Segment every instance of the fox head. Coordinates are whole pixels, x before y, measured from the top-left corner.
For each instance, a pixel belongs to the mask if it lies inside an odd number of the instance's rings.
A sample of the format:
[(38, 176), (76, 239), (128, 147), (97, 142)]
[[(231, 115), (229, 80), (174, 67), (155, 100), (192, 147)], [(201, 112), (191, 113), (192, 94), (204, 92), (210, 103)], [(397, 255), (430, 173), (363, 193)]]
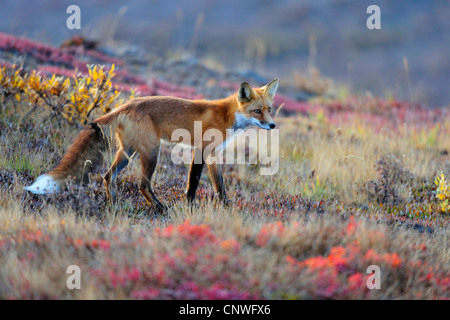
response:
[(236, 118), (234, 126), (235, 129), (240, 128), (244, 129), (245, 128), (253, 125), (268, 130), (275, 128), (275, 124), (271, 115), (274, 96), (278, 86), (278, 79), (275, 79), (268, 84), (260, 88), (253, 88), (246, 82), (242, 83), (237, 93), (238, 109), (236, 113)]

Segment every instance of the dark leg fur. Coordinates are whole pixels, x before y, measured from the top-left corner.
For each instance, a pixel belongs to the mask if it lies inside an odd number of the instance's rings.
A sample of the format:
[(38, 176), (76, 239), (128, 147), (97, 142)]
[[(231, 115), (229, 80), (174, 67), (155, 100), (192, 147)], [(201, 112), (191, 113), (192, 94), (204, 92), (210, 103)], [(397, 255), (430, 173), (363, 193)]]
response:
[[(202, 172), (204, 165), (204, 161), (202, 156), (201, 161), (199, 157), (198, 157), (197, 161), (196, 160), (196, 152), (194, 151), (193, 155), (193, 159), (190, 168), (186, 193), (187, 195), (188, 203), (191, 204), (194, 202), (197, 188), (198, 187)], [(201, 163), (195, 163), (195, 162), (200, 162)]]
[(149, 155), (140, 154), (141, 163), (142, 171), (142, 175), (140, 187), (140, 191), (146, 199), (150, 204), (154, 205), (159, 212), (165, 212), (168, 208), (162, 204), (157, 198), (153, 192), (151, 185), (151, 180), (155, 169), (157, 164), (159, 152), (159, 146), (153, 149)]

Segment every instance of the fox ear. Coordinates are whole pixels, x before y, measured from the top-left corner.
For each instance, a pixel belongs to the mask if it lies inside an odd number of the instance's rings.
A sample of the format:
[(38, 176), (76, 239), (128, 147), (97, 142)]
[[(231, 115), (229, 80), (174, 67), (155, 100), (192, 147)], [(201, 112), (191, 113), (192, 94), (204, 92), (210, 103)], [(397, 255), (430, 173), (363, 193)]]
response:
[(238, 91), (238, 98), (239, 102), (246, 102), (250, 101), (254, 98), (255, 94), (254, 90), (251, 87), (247, 82), (243, 82), (245, 83), (242, 83)]
[(274, 96), (278, 87), (278, 86), (279, 78), (275, 79), (268, 84), (261, 88), (263, 89), (265, 94), (269, 97), (273, 99)]

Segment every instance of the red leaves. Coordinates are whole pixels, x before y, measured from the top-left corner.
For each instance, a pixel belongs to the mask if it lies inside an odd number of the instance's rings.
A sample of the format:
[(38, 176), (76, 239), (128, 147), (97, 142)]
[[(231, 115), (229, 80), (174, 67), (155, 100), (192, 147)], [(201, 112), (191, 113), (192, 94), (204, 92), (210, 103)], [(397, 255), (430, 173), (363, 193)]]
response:
[(392, 268), (398, 268), (402, 266), (402, 261), (398, 255), (397, 253), (388, 253), (381, 255), (377, 253), (372, 249), (369, 249), (364, 256), (363, 260), (370, 264), (386, 264), (390, 266)]
[(78, 249), (85, 248), (94, 250), (95, 249), (105, 250), (105, 251), (110, 249), (111, 245), (109, 241), (102, 239), (94, 239), (90, 241), (86, 241), (80, 238), (72, 239), (69, 236), (66, 240), (76, 248)]
[(30, 231), (22, 230), (13, 238), (17, 243), (22, 244), (29, 242), (31, 242), (38, 245), (44, 244), (46, 242), (50, 239), (48, 235), (39, 230), (34, 231)]
[(335, 274), (346, 271), (350, 268), (350, 261), (353, 263), (356, 262), (349, 260), (349, 257), (354, 258), (355, 255), (350, 251), (355, 250), (354, 247), (349, 248), (345, 248), (341, 246), (332, 248), (329, 255), (325, 257), (321, 256), (317, 256), (306, 259), (302, 261), (298, 261), (290, 256), (285, 257), (289, 265), (298, 267), (302, 269), (305, 268), (310, 272), (318, 272), (329, 271)]
[(189, 241), (193, 243), (198, 242), (206, 242), (215, 243), (219, 240), (215, 236), (211, 230), (210, 226), (206, 225), (191, 225), (187, 219), (184, 223), (177, 226), (170, 225), (162, 230), (158, 228), (155, 229), (156, 236), (181, 238), (184, 241)]
[(261, 229), (257, 236), (256, 243), (258, 245), (262, 247), (266, 246), (269, 240), (273, 237), (277, 238), (278, 236), (282, 234), (285, 229), (281, 221), (277, 221), (279, 222), (264, 225)]
[[(28, 54), (43, 63), (57, 64), (84, 72), (87, 72), (86, 62), (76, 57), (72, 51), (67, 48), (58, 48), (24, 38), (21, 38), (6, 34), (0, 32), (0, 50), (9, 51), (16, 51), (20, 54)], [(92, 57), (103, 62), (119, 65), (124, 65), (123, 61), (106, 56), (99, 52), (93, 50), (89, 50), (83, 53), (88, 56)]]
[[(369, 247), (372, 237), (378, 230), (367, 229), (357, 221), (352, 219), (333, 230), (342, 240), (342, 244), (330, 238), (335, 244), (328, 248), (315, 248), (307, 246), (298, 250), (294, 243), (305, 231), (303, 224), (296, 222), (283, 223), (277, 222), (266, 224), (241, 239), (221, 238), (215, 228), (206, 224), (192, 224), (187, 220), (180, 224), (127, 234), (120, 228), (105, 227), (95, 235), (83, 237), (83, 231), (72, 238), (68, 235), (71, 229), (61, 221), (62, 228), (50, 233), (46, 230), (23, 229), (12, 236), (4, 236), (0, 239), (9, 251), (12, 245), (20, 254), (18, 261), (22, 267), (33, 268), (35, 264), (42, 260), (42, 254), (57, 244), (67, 252), (73, 252), (79, 261), (95, 261), (82, 267), (92, 285), (99, 291), (137, 299), (248, 299), (284, 295), (294, 298), (361, 299), (376, 297), (376, 290), (369, 290), (366, 286), (367, 279), (366, 268), (373, 264), (378, 265), (382, 273), (382, 286), (395, 288), (404, 286), (404, 280), (413, 277), (436, 292), (436, 298), (444, 297), (450, 282), (450, 276), (437, 265), (430, 265), (420, 261), (422, 255), (428, 254), (424, 243), (412, 244), (407, 247), (416, 252), (411, 255), (420, 260), (414, 260), (404, 251), (390, 252), (385, 249), (386, 239), (376, 243), (373, 248)], [(260, 264), (258, 256), (264, 251), (276, 252), (279, 261), (270, 268)], [(25, 277), (23, 281), (14, 280), (16, 288), (25, 296), (31, 295), (35, 287), (24, 287), (29, 279)], [(258, 254), (251, 253), (257, 243)], [(267, 282), (268, 274), (274, 281)], [(103, 232), (109, 232), (104, 238)], [(322, 250), (327, 250), (322, 254), (318, 254)]]
[[(162, 229), (154, 229), (152, 237), (153, 241), (146, 245), (141, 241), (134, 242), (134, 247), (146, 246), (152, 253), (150, 260), (142, 260), (136, 259), (119, 263), (104, 263), (101, 268), (93, 269), (90, 273), (98, 285), (127, 292), (134, 298), (139, 299), (247, 299), (256, 297), (248, 292), (245, 283), (234, 282), (231, 272), (245, 268), (245, 263), (235, 256), (239, 254), (240, 244), (236, 239), (220, 239), (207, 224), (193, 225), (187, 220), (179, 225), (170, 225)], [(92, 242), (91, 245), (100, 246), (100, 243)]]
[(131, 295), (135, 299), (148, 300), (158, 298), (160, 295), (160, 290), (155, 288), (147, 288), (143, 290), (137, 290), (133, 291)]
[[(0, 50), (8, 51), (12, 51), (14, 50), (21, 54), (28, 54), (43, 62), (52, 62), (64, 64), (77, 64), (77, 62), (72, 55), (68, 54), (61, 50), (57, 48), (30, 40), (25, 38), (20, 38), (9, 35), (8, 34), (0, 33)], [(80, 62), (78, 63), (81, 64), (85, 66), (86, 65)]]
[(353, 234), (358, 226), (358, 222), (356, 222), (353, 216), (350, 219), (350, 221), (347, 226), (346, 230), (347, 234)]
[[(326, 298), (335, 297), (333, 298), (365, 297), (369, 292), (365, 285), (369, 274), (360, 273), (365, 271), (366, 266), (373, 264), (379, 265), (382, 269), (384, 274), (402, 267), (402, 261), (397, 253), (388, 253), (380, 255), (376, 253), (373, 249), (369, 249), (366, 253), (362, 252), (361, 248), (356, 242), (343, 246), (336, 246), (331, 249), (328, 255), (324, 256), (316, 256), (299, 261), (288, 255), (286, 259), (289, 271), (294, 275), (305, 277), (311, 281), (308, 287), (311, 295)], [(361, 267), (361, 263), (364, 267), (362, 271)], [(352, 220), (350, 226), (354, 224)]]

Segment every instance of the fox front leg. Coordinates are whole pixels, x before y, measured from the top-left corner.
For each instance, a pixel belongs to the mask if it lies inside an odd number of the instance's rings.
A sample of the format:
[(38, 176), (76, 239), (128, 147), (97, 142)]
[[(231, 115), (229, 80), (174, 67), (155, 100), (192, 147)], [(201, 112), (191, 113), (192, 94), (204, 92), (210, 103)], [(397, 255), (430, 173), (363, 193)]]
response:
[(227, 197), (224, 183), (223, 178), (221, 171), (218, 166), (217, 163), (213, 162), (215, 163), (208, 163), (208, 168), (212, 184), (216, 193), (219, 197), (219, 198), (223, 203), (226, 206), (230, 203)]
[[(193, 153), (193, 157), (190, 168), (189, 172), (188, 183), (186, 191), (187, 199), (189, 204), (193, 204), (193, 203), (195, 199), (195, 195), (201, 176), (204, 165), (204, 161), (203, 157), (199, 156), (198, 157), (198, 152), (194, 151)], [(197, 155), (197, 160), (196, 157), (196, 153)]]

